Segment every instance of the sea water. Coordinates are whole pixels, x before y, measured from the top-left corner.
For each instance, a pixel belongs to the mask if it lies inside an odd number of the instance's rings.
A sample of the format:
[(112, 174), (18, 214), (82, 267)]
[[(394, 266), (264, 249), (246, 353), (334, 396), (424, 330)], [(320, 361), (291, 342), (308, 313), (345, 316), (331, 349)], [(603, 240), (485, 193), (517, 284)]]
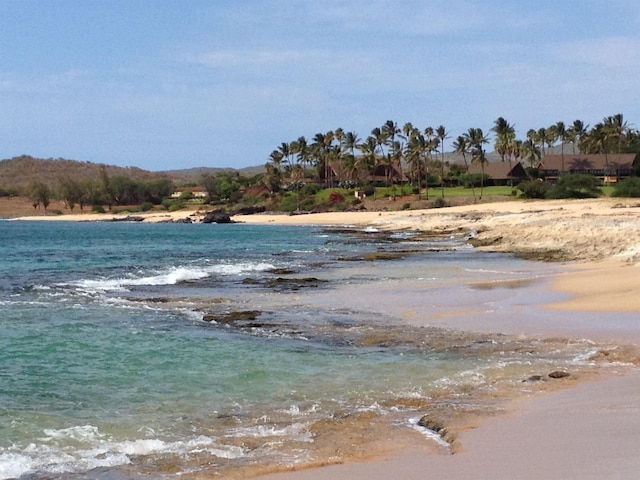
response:
[[(300, 226), (110, 223), (21, 222), (2, 221), (0, 229), (0, 478), (160, 478), (203, 474), (222, 475), (270, 467), (337, 462), (348, 448), (335, 446), (366, 424), (364, 438), (394, 429), (400, 437), (415, 427), (415, 419), (432, 409), (487, 408), (487, 402), (469, 392), (495, 391), (499, 382), (514, 385), (542, 369), (574, 364), (594, 347), (587, 343), (555, 343), (427, 328), (429, 316), (464, 311), (486, 316), (532, 303), (520, 290), (471, 288), (473, 284), (546, 278), (552, 267), (503, 255), (478, 253), (466, 244), (465, 238), (419, 238), (414, 234)], [(408, 326), (400, 314), (409, 307), (427, 327)]]

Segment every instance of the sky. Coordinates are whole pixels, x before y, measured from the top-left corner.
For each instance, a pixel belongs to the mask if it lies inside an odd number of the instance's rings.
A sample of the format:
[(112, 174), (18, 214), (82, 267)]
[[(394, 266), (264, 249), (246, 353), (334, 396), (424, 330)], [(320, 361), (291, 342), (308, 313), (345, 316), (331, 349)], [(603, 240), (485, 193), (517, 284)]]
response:
[(489, 131), (499, 116), (515, 126), (518, 138), (524, 138), (527, 130), (579, 119), (592, 126), (609, 115), (621, 113), (633, 128), (640, 126), (640, 3), (636, 0), (444, 0), (0, 0), (0, 160), (24, 154), (42, 158), (62, 158), (141, 168), (154, 171), (199, 167), (241, 167), (265, 165), (271, 152), (282, 143), (341, 128), (364, 138), (388, 120), (421, 128), (444, 126), (453, 140), (471, 127)]

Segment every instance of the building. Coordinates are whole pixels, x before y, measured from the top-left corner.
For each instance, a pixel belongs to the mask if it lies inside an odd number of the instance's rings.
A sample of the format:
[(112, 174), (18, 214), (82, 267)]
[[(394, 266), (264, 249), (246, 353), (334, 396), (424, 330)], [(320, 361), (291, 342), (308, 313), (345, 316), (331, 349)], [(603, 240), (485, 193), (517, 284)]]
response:
[(468, 170), (469, 174), (482, 174), (483, 170), (485, 175), (489, 179), (484, 185), (503, 185), (516, 184), (528, 178), (527, 174), (525, 169), (519, 161), (515, 162), (499, 161), (488, 161), (482, 166), (477, 162), (471, 163)]
[(538, 163), (538, 169), (547, 180), (553, 181), (563, 174), (589, 174), (597, 177), (604, 183), (614, 183), (623, 178), (634, 176), (634, 163), (636, 159), (636, 154), (633, 153), (629, 154), (548, 154)]

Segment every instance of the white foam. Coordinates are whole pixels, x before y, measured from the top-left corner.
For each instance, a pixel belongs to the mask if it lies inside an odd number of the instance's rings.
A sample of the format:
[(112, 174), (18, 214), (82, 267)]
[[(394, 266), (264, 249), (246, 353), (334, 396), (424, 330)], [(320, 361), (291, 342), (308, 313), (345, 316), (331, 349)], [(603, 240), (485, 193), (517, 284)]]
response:
[(172, 454), (184, 455), (202, 452), (206, 452), (217, 457), (231, 459), (246, 456), (246, 451), (241, 447), (220, 444), (213, 438), (202, 435), (191, 439), (178, 441), (168, 441), (157, 438), (148, 438), (132, 440), (116, 440), (107, 435), (101, 433), (97, 427), (89, 425), (59, 429), (47, 429), (43, 431), (44, 437), (38, 439), (38, 443), (32, 443), (21, 447), (14, 445), (8, 448), (0, 448), (0, 480), (8, 479), (35, 472), (61, 473), (85, 471), (100, 467), (111, 467), (128, 464), (132, 456)]
[(273, 264), (263, 263), (238, 263), (234, 264), (223, 264), (204, 266), (184, 266), (172, 267), (164, 271), (152, 272), (141, 272), (127, 277), (79, 280), (70, 284), (83, 292), (88, 292), (92, 293), (125, 291), (131, 286), (150, 286), (175, 285), (184, 282), (199, 280), (214, 275), (228, 276), (244, 274), (250, 272), (263, 271), (274, 268)]

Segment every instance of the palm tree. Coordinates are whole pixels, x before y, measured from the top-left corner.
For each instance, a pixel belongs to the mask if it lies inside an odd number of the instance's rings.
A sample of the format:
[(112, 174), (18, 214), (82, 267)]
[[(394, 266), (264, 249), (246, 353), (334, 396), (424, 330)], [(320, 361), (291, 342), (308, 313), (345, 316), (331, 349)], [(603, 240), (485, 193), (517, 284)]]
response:
[[(467, 141), (467, 138), (463, 135), (459, 135), (453, 144), (453, 147), (455, 152), (462, 155), (466, 171), (469, 175), (469, 166), (467, 161), (466, 154), (469, 153), (469, 149), (470, 145)], [(470, 182), (472, 189), (474, 199), (474, 203), (477, 200), (475, 190), (475, 183), (471, 177)]]
[(443, 125), (440, 125), (436, 130), (436, 134), (439, 141), (440, 150), (441, 158), (441, 191), (442, 197), (444, 200), (444, 163), (445, 165), (444, 158), (444, 143), (445, 139), (449, 138), (448, 133)]
[(546, 153), (545, 150), (545, 145), (547, 144), (548, 140), (548, 131), (545, 127), (541, 127), (537, 132), (536, 138), (541, 148), (542, 157), (544, 157)]
[(483, 132), (481, 128), (469, 128), (467, 133), (465, 134), (465, 138), (470, 147), (470, 149), (472, 156), (472, 162), (476, 162), (480, 163), (481, 169), (481, 186), (480, 199), (482, 199), (484, 183), (484, 168), (486, 161), (485, 151), (484, 150), (483, 145), (489, 143), (489, 139)]
[(565, 171), (564, 158), (564, 145), (567, 140), (569, 136), (568, 132), (563, 121), (558, 121), (555, 126), (555, 130), (559, 139), (561, 143), (561, 171), (563, 172)]
[[(500, 156), (503, 163), (507, 158), (509, 165), (509, 172), (512, 168), (512, 163), (511, 161), (515, 146), (515, 128), (507, 121), (503, 117), (499, 117), (494, 123), (492, 130), (496, 135), (494, 147)], [(513, 188), (513, 180), (511, 177), (510, 182)]]
[(541, 151), (537, 143), (531, 140), (532, 139), (528, 139), (523, 142), (520, 149), (520, 153), (523, 159), (528, 160), (530, 168), (534, 168), (534, 162), (538, 162), (541, 158)]
[(580, 150), (582, 150), (581, 144), (588, 131), (588, 125), (585, 125), (580, 119), (575, 119), (572, 125), (569, 129), (571, 142), (573, 147), (573, 154), (577, 153), (576, 152), (576, 144), (578, 145)]

